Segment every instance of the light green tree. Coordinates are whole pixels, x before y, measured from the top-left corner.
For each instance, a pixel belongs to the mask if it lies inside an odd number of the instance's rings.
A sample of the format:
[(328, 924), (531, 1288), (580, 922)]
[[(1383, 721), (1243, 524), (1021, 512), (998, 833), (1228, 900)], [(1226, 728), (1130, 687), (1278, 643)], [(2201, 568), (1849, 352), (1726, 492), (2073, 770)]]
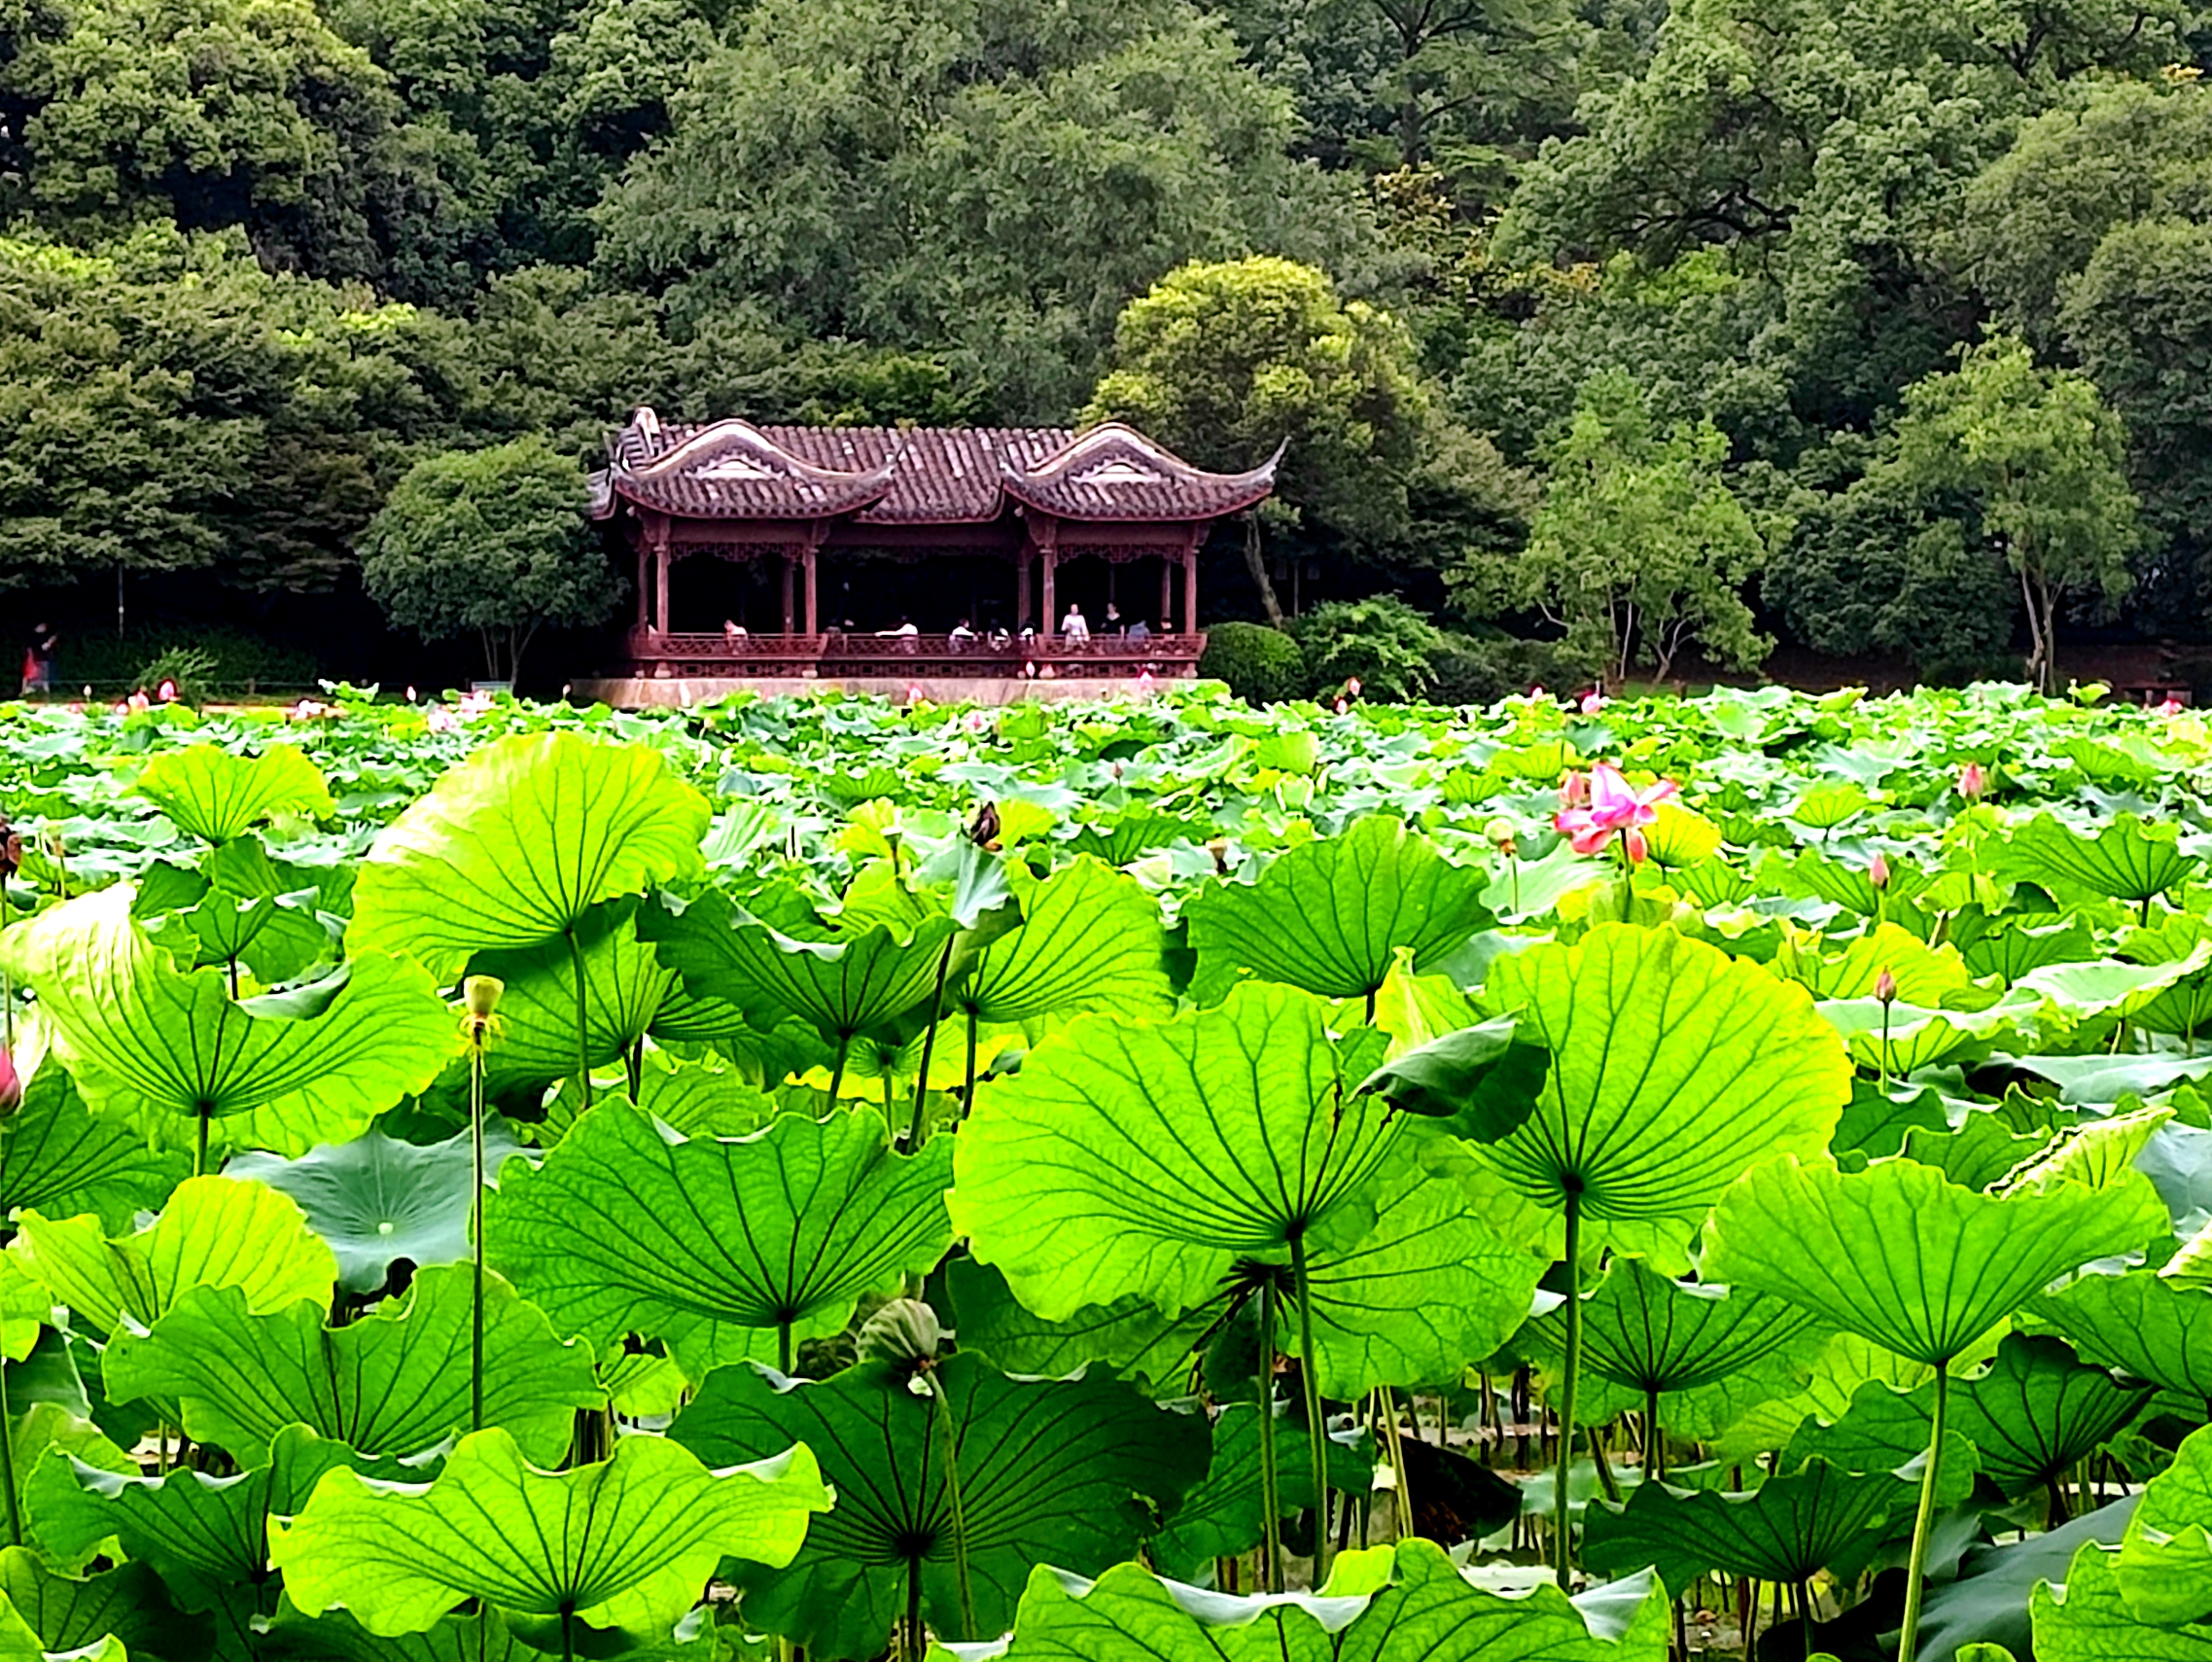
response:
[(584, 478), (574, 463), (535, 436), (484, 450), (439, 454), (416, 464), (399, 482), (364, 536), (361, 554), (365, 587), (396, 625), (414, 628), (428, 641), (475, 632), (482, 638), (487, 676), (512, 681), (531, 638), (543, 626), (583, 626), (604, 619), (619, 595), (619, 584), (587, 533)]
[(1682, 648), (1694, 639), (1709, 656), (1738, 667), (1754, 667), (1773, 646), (1758, 630), (1740, 590), (1764, 564), (1774, 526), (1764, 531), (1722, 476), (1727, 440), (1707, 419), (1663, 430), (1653, 418), (1643, 390), (1625, 371), (1594, 375), (1584, 386), (1565, 433), (1546, 448), (1547, 481), (1526, 550), (1470, 555), (1448, 579), (1463, 607), (1482, 616), (1533, 609), (1566, 632), (1567, 646), (1603, 661), (1616, 684), (1640, 662), (1666, 679)]
[(1963, 490), (1979, 505), (1982, 534), (1996, 545), (2019, 582), (2030, 627), (2029, 678), (2047, 694), (2057, 686), (2054, 632), (2058, 608), (2069, 599), (2116, 601), (2132, 586), (2128, 559), (2144, 542), (2137, 498), (2124, 473), (2126, 442), (2123, 424), (2087, 377), (2038, 367), (2029, 348), (2016, 337), (1996, 336), (1963, 352), (1958, 370), (1925, 377), (1909, 389), (1896, 433), (1897, 466), (1905, 478), (1926, 489)]

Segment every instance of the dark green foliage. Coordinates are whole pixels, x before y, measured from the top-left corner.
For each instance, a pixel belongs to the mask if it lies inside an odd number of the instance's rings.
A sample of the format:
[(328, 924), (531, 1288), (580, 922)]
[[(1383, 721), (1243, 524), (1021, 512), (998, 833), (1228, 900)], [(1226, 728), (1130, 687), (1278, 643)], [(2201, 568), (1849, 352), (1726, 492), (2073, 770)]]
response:
[(1589, 684), (1598, 665), (1574, 654), (1564, 643), (1528, 640), (1502, 635), (1446, 631), (1431, 660), (1432, 682), (1424, 697), (1437, 704), (1486, 706), (1539, 686), (1562, 693)]
[(1263, 624), (1229, 622), (1209, 627), (1207, 649), (1198, 666), (1201, 676), (1225, 681), (1236, 694), (1255, 704), (1275, 702), (1303, 696), (1307, 690), (1308, 678), (1305, 654), (1293, 638), (1283, 631)]
[(1356, 679), (1360, 697), (1390, 702), (1418, 700), (1428, 695), (1436, 674), (1432, 665), (1445, 642), (1442, 632), (1422, 613), (1396, 597), (1382, 595), (1356, 601), (1324, 603), (1294, 620), (1290, 629), (1304, 651), (1310, 683), (1316, 696), (1329, 698)]

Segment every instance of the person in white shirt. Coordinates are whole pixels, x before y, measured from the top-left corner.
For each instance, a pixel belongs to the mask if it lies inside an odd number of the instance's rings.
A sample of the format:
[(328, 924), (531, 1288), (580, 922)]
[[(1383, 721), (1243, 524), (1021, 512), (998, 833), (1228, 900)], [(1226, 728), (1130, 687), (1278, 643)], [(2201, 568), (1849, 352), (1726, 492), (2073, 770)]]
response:
[(957, 652), (965, 651), (978, 638), (967, 619), (962, 618), (948, 636), (948, 644), (951, 650)]
[(1072, 644), (1078, 646), (1088, 645), (1091, 639), (1091, 632), (1088, 623), (1077, 605), (1071, 603), (1061, 627), (1061, 634)]

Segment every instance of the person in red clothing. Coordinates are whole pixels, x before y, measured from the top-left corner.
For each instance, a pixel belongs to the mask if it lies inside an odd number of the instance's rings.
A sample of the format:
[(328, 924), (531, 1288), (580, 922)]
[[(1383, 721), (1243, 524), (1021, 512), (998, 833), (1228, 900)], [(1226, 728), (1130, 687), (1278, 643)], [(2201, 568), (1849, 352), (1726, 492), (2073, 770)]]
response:
[(48, 692), (52, 690), (57, 637), (47, 623), (41, 622), (34, 628), (24, 661), (22, 681), (23, 695)]

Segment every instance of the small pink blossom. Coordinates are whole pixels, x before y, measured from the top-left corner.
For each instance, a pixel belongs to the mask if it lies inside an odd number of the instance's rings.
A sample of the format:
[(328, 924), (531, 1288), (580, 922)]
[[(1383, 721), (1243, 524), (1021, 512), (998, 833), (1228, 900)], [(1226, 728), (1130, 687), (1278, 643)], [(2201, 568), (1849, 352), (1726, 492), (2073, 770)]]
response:
[(1958, 777), (1957, 788), (1960, 796), (1970, 802), (1979, 800), (1986, 790), (1986, 777), (1983, 768), (1978, 762), (1969, 760), (1961, 769)]
[(1560, 804), (1562, 810), (1586, 805), (1590, 798), (1590, 781), (1588, 776), (1577, 772), (1569, 772), (1562, 781), (1559, 790)]
[(991, 730), (992, 725), (992, 718), (989, 712), (979, 709), (968, 711), (963, 718), (962, 725), (965, 731), (970, 735), (979, 736)]
[(132, 713), (145, 712), (151, 708), (151, 700), (142, 689), (132, 692), (125, 701), (126, 709)]
[(1888, 969), (1884, 968), (1878, 972), (1874, 989), (1874, 997), (1885, 1006), (1892, 1004), (1898, 996), (1898, 986), (1894, 976)]
[(1341, 696), (1335, 700), (1333, 707), (1334, 713), (1341, 716), (1349, 713), (1350, 704), (1347, 699)]
[(301, 721), (318, 719), (331, 714), (330, 708), (319, 701), (303, 697), (298, 701), (289, 714), (289, 720)]
[(1348, 677), (1344, 685), (1343, 696), (1348, 699), (1357, 698), (1362, 692), (1362, 684), (1357, 676)]
[(1621, 834), (1630, 863), (1640, 864), (1649, 852), (1640, 828), (1655, 822), (1657, 805), (1678, 796), (1678, 788), (1672, 781), (1661, 781), (1636, 792), (1616, 768), (1598, 762), (1589, 770), (1587, 808), (1566, 808), (1555, 817), (1555, 829), (1567, 834), (1577, 854), (1597, 854), (1616, 834)]
[(1135, 684), (1136, 690), (1141, 696), (1148, 696), (1154, 691), (1154, 679), (1148, 670), (1141, 671)]
[(8, 1050), (0, 1046), (0, 1116), (11, 1115), (19, 1105), (22, 1095), (22, 1083)]
[(491, 693), (472, 690), (461, 695), (456, 704), (456, 712), (459, 720), (465, 723), (488, 713), (493, 709), (495, 700)]
[(433, 704), (426, 710), (426, 726), (430, 732), (446, 733), (457, 731), (461, 724), (454, 712), (440, 704)]
[(1886, 890), (1891, 879), (1891, 871), (1884, 856), (1878, 852), (1874, 857), (1869, 869), (1869, 880), (1873, 888), (1878, 891)]
[(1527, 690), (1526, 696), (1531, 699), (1545, 697), (1546, 690), (1539, 684), (1530, 686)]
[(2180, 715), (2185, 707), (2179, 700), (2169, 696), (2154, 708), (2154, 714), (2169, 718)]
[(919, 684), (910, 684), (904, 693), (904, 703), (910, 707), (918, 705), (925, 702), (926, 696)]
[(165, 678), (158, 684), (155, 696), (161, 703), (165, 704), (177, 701), (179, 694), (177, 684), (173, 679)]
[(1595, 716), (1604, 708), (1608, 701), (1598, 690), (1591, 690), (1583, 694), (1580, 701), (1580, 712), (1586, 716)]

